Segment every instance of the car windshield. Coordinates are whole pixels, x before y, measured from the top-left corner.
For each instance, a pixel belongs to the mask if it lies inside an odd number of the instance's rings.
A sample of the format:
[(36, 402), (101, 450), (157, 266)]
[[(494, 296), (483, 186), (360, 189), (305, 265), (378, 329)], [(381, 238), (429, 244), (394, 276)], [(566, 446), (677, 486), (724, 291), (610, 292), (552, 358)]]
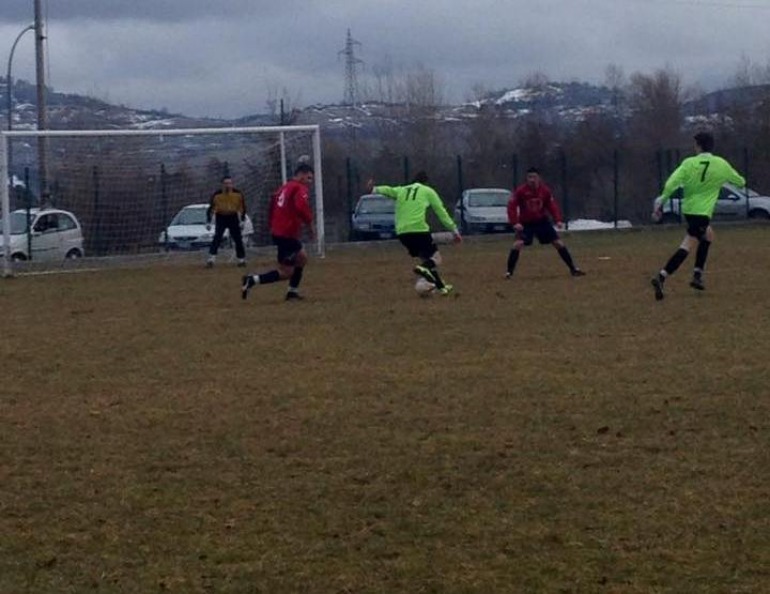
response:
[(745, 188), (741, 189), (736, 189), (736, 193), (740, 194), (741, 195), (746, 195), (750, 198), (758, 197), (759, 196), (758, 192), (755, 191), (751, 189)]
[(483, 192), (473, 192), (469, 194), (468, 206), (473, 207), (506, 207), (510, 196), (510, 193), (506, 191), (485, 191)]
[(395, 213), (395, 201), (388, 198), (376, 196), (366, 197), (361, 198), (357, 210), (357, 214), (391, 214)]
[(171, 223), (171, 226), (186, 225), (204, 225), (207, 223), (206, 216), (206, 208), (183, 208), (174, 218)]
[[(27, 216), (25, 212), (12, 212), (10, 216), (11, 228), (11, 235), (17, 235), (26, 233), (27, 229)], [(30, 224), (32, 224), (34, 220), (34, 215), (30, 215)], [(2, 229), (2, 220), (0, 217), (0, 229)]]

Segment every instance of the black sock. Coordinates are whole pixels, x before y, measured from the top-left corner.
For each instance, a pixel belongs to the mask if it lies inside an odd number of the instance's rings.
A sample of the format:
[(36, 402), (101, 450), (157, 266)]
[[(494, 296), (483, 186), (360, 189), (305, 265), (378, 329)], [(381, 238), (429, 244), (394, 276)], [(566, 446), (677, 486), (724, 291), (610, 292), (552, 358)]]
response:
[(694, 273), (696, 277), (700, 277), (705, 267), (706, 262), (711, 242), (707, 240), (701, 240), (698, 245), (697, 252), (696, 250), (695, 268)]
[(435, 280), (435, 285), (437, 289), (442, 289), (445, 285), (439, 274), (438, 270), (435, 263), (432, 259), (428, 258), (423, 261), (422, 265), (430, 270)]
[(512, 275), (514, 271), (520, 254), (520, 250), (516, 249), (511, 249), (509, 253), (507, 264), (507, 269), (508, 273)]
[(684, 262), (690, 252), (680, 247), (672, 256), (667, 263), (664, 268), (667, 274), (668, 275), (672, 275), (680, 266)]
[(280, 279), (280, 273), (276, 270), (271, 270), (269, 272), (254, 276), (255, 281), (259, 284), (268, 284), (276, 282)]
[(562, 246), (557, 249), (559, 255), (571, 271), (575, 271), (575, 267), (571, 256), (566, 246)]
[(304, 267), (295, 267), (291, 277), (289, 281), (289, 290), (296, 290), (299, 286), (302, 279)]

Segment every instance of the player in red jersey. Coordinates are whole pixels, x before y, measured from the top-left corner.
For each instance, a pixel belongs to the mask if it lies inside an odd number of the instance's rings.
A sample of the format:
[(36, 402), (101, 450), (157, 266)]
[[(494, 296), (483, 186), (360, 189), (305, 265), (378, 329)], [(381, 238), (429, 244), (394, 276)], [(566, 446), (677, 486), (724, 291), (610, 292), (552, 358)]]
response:
[(568, 267), (572, 276), (582, 276), (586, 274), (575, 265), (569, 251), (553, 226), (552, 219), (560, 230), (563, 226), (561, 213), (549, 187), (541, 181), (539, 170), (533, 167), (528, 169), (526, 182), (514, 190), (507, 206), (509, 221), (516, 233), (516, 239), (508, 257), (506, 279), (512, 277), (522, 247), (531, 245), (536, 236), (541, 244), (552, 244)]
[(277, 250), (278, 267), (265, 273), (242, 276), (242, 298), (246, 300), (249, 289), (260, 284), (268, 284), (289, 278), (289, 283), (286, 300), (296, 300), (304, 298), (297, 292), (307, 260), (307, 254), (299, 238), (303, 225), (309, 228), (311, 239), (315, 236), (312, 211), (310, 207), (308, 190), (314, 179), (314, 169), (309, 165), (303, 162), (295, 170), (294, 177), (279, 188), (271, 198), (269, 218), (270, 231)]

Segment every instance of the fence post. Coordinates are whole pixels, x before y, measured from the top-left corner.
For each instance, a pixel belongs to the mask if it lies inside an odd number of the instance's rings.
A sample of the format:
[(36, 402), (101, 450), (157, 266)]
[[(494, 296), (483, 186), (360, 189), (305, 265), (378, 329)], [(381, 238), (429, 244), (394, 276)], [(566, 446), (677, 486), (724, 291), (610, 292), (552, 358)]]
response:
[(26, 217), (27, 247), (27, 252), (30, 261), (33, 257), (32, 250), (32, 236), (31, 221), (32, 221), (31, 208), (30, 174), (29, 167), (25, 167), (24, 172), (25, 195)]
[(456, 166), (458, 190), (458, 202), (460, 209), (460, 224), (461, 230), (464, 234), (467, 229), (465, 211), (465, 207), (463, 202), (464, 180), (462, 156), (458, 154), (456, 157)]
[(567, 160), (565, 151), (561, 148), (560, 153), (561, 181), (563, 194), (564, 212), (564, 219), (565, 229), (569, 230), (569, 218), (570, 214), (569, 193), (567, 183)]
[(346, 157), (345, 165), (346, 177), (346, 186), (348, 213), (348, 241), (352, 241), (354, 239), (353, 234), (352, 218), (353, 212), (353, 196), (352, 183), (353, 179), (352, 170), (352, 165), (350, 157)]
[(618, 217), (619, 195), (619, 154), (617, 149), (614, 149), (613, 154), (613, 196), (614, 218), (614, 228), (618, 229)]
[(404, 184), (408, 184), (410, 180), (410, 165), (408, 156), (404, 155), (403, 160), (402, 167), (403, 165)]
[(748, 147), (744, 147), (743, 152), (743, 172), (746, 182), (744, 189), (744, 193), (746, 198), (746, 216), (748, 220), (750, 210), (749, 197), (749, 151)]
[(100, 195), (99, 182), (99, 173), (98, 166), (94, 164), (92, 171), (93, 188), (94, 216), (95, 226), (94, 233), (94, 244), (96, 249), (97, 255), (102, 255), (103, 248), (102, 244), (101, 231)]
[(169, 222), (168, 203), (168, 197), (166, 181), (167, 181), (166, 170), (164, 163), (160, 163), (160, 181), (161, 203), (164, 226), (164, 247), (168, 252), (168, 226)]

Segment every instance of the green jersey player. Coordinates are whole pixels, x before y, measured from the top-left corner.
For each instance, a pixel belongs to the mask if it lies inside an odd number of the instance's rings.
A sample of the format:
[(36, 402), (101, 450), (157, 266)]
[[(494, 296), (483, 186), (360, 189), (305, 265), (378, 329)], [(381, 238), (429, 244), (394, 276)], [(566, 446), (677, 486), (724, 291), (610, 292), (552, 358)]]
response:
[(427, 184), (428, 178), (426, 172), (420, 171), (415, 176), (411, 184), (400, 186), (375, 185), (373, 180), (368, 180), (367, 187), (370, 192), (383, 195), (395, 201), (395, 223), (397, 237), (413, 258), (419, 258), (420, 262), (413, 268), (414, 272), (436, 287), (440, 294), (447, 295), (452, 291), (453, 287), (442, 280), (437, 267), (441, 264), (441, 255), (432, 238), (426, 217), (427, 209), (432, 209), (445, 227), (452, 232), (454, 241), (458, 243), (463, 241), (455, 223), (447, 212), (437, 192)]
[(727, 182), (739, 187), (745, 187), (745, 179), (723, 158), (712, 154), (714, 139), (710, 133), (700, 132), (694, 136), (696, 156), (686, 158), (667, 180), (660, 196), (656, 199), (653, 217), (660, 220), (662, 206), (668, 201), (675, 190), (682, 188), (683, 197), (681, 209), (687, 224), (687, 233), (681, 245), (651, 282), (655, 292), (655, 300), (662, 300), (664, 296), (663, 288), (666, 279), (676, 271), (685, 260), (692, 249), (697, 246), (693, 277), (690, 283), (691, 288), (704, 291), (705, 287), (702, 278), (710, 246), (714, 236), (710, 221), (722, 186)]

